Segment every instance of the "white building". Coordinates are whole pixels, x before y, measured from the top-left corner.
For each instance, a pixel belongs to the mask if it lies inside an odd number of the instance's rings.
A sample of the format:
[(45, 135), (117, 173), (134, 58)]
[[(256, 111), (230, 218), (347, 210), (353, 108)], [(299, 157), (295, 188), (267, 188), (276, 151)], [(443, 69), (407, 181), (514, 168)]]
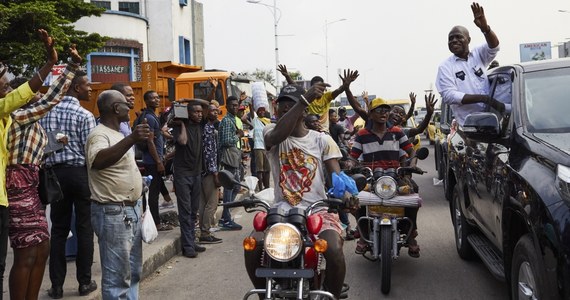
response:
[(141, 61), (169, 61), (187, 65), (204, 66), (205, 62), (204, 53), (204, 38), (202, 4), (194, 0), (110, 0), (106, 1), (84, 0), (93, 4), (108, 9), (99, 17), (84, 17), (75, 23), (75, 29), (97, 34), (111, 38), (100, 51), (88, 54), (87, 72), (93, 82), (141, 81)]

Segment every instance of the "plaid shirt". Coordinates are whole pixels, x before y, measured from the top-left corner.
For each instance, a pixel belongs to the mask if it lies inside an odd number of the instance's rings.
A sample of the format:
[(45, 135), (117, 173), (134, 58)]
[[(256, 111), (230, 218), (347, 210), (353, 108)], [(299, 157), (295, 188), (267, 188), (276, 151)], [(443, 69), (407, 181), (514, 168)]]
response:
[(221, 122), (219, 126), (219, 144), (220, 148), (227, 147), (236, 147), (238, 142), (240, 140), (236, 132), (237, 128), (236, 121), (236, 117), (228, 112), (224, 117)]
[(38, 101), (32, 104), (12, 112), (11, 116), (13, 121), (9, 129), (8, 138), (8, 165), (25, 164), (39, 165), (43, 156), (45, 146), (47, 145), (47, 137), (45, 132), (37, 121), (43, 117), (56, 105), (60, 102), (63, 96), (67, 91), (75, 74), (76, 66), (69, 64), (66, 68), (63, 74), (56, 79), (49, 88), (46, 94)]
[(65, 96), (59, 105), (55, 106), (44, 118), (39, 121), (41, 126), (48, 132), (56, 130), (60, 130), (68, 136), (68, 144), (61, 152), (57, 152), (47, 158), (46, 165), (51, 166), (59, 164), (63, 164), (69, 166), (85, 166), (85, 146), (89, 133), (96, 127), (96, 122), (93, 114), (81, 106), (77, 98), (70, 96)]

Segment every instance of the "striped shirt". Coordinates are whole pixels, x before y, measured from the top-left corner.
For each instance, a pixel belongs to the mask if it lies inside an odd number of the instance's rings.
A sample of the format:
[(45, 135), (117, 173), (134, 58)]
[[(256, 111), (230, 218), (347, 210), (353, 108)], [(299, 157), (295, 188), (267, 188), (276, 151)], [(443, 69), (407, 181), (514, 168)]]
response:
[(65, 96), (59, 105), (55, 106), (44, 118), (40, 120), (40, 124), (47, 132), (56, 130), (60, 130), (68, 136), (68, 144), (61, 152), (57, 152), (46, 159), (46, 166), (60, 165), (59, 164), (78, 167), (85, 166), (85, 146), (89, 133), (95, 128), (96, 124), (93, 114), (81, 106), (77, 98), (70, 96)]
[(385, 169), (392, 168), (396, 168), (400, 167), (400, 158), (406, 155), (406, 150), (407, 150), (413, 147), (407, 137), (399, 127), (396, 126), (388, 128), (382, 139), (375, 134), (367, 129), (363, 129), (359, 131), (352, 147), (350, 155), (354, 158), (359, 158), (362, 154), (363, 165), (372, 168), (370, 169), (381, 168)]
[(43, 117), (56, 105), (60, 102), (63, 96), (67, 91), (75, 74), (76, 67), (70, 64), (64, 69), (64, 73), (55, 80), (49, 88), (46, 94), (39, 100), (32, 104), (12, 112), (11, 116), (13, 121), (9, 129), (7, 145), (8, 149), (8, 165), (25, 164), (40, 165), (43, 155), (44, 149), (47, 144), (47, 136), (44, 130), (37, 121)]

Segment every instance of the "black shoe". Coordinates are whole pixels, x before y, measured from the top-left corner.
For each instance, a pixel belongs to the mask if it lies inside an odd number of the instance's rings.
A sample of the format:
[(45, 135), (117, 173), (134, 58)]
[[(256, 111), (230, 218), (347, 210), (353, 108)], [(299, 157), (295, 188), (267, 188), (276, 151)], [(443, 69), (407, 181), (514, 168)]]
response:
[(196, 251), (192, 251), (190, 252), (184, 252), (181, 254), (185, 257), (192, 258), (196, 258), (198, 254), (197, 253)]
[(202, 252), (206, 251), (206, 248), (202, 246), (198, 245), (194, 245), (194, 250), (197, 252)]
[(207, 235), (209, 236), (201, 236), (199, 239), (199, 243), (204, 244), (217, 244), (222, 242), (222, 239), (215, 237), (211, 235)]
[(52, 298), (53, 299), (59, 299), (63, 298), (63, 290), (61, 286), (57, 287), (53, 287), (51, 288), (46, 292), (48, 292), (48, 296)]
[(97, 285), (96, 282), (92, 280), (89, 284), (80, 285), (78, 289), (79, 295), (81, 296), (85, 296), (89, 294), (97, 289)]

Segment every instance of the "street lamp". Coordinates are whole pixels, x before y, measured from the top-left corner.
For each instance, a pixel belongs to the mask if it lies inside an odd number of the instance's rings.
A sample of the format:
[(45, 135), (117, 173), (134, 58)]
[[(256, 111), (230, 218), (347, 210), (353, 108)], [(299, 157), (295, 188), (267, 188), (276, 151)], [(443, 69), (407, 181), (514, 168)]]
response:
[(326, 81), (329, 82), (329, 66), (328, 47), (328, 26), (334, 23), (335, 23), (347, 20), (348, 19), (342, 18), (337, 20), (336, 20), (329, 22), (328, 23), (325, 19), (325, 26), (324, 24), (325, 30), (325, 52), (326, 70)]
[(279, 64), (278, 41), (278, 23), (281, 17), (281, 10), (277, 8), (276, 4), (276, 0), (273, 1), (273, 6), (262, 3), (261, 0), (247, 0), (248, 3), (257, 4), (265, 6), (272, 9), (272, 13), (274, 18), (274, 32), (275, 54), (275, 65), (273, 69), (275, 70), (276, 91), (278, 94), (280, 85), (279, 75), (279, 71), (276, 69)]

